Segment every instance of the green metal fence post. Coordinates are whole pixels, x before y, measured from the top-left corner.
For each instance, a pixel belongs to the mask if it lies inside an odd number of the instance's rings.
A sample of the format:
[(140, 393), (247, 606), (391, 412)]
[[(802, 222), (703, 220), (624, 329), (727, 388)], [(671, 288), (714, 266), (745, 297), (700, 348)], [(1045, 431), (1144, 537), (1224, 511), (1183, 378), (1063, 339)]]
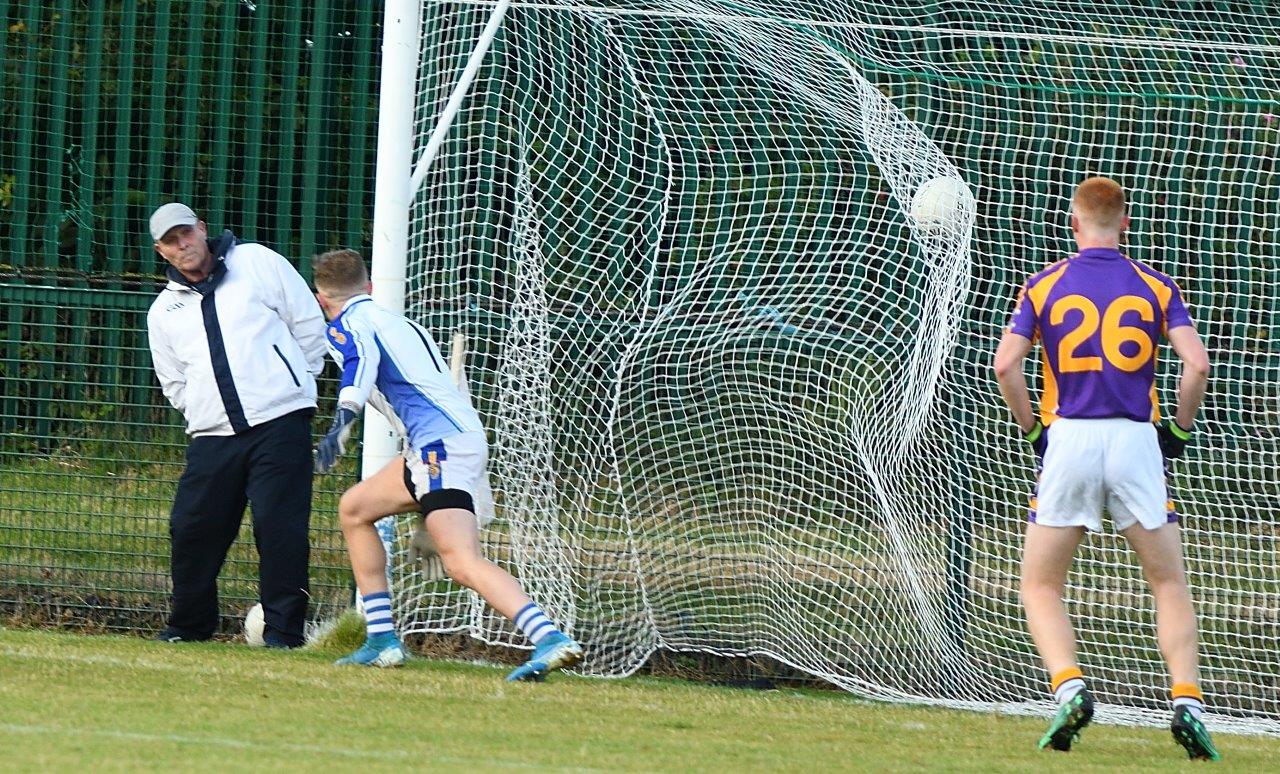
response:
[(327, 65), (330, 51), (333, 47), (333, 34), (330, 28), (329, 5), (328, 0), (315, 0), (312, 35), (314, 45), (311, 50), (307, 81), (307, 100), (299, 239), (295, 256), (304, 274), (309, 275), (311, 256), (317, 249), (317, 213), (330, 199), (330, 195), (320, 186), (321, 144), (327, 137), (333, 119), (327, 115)]

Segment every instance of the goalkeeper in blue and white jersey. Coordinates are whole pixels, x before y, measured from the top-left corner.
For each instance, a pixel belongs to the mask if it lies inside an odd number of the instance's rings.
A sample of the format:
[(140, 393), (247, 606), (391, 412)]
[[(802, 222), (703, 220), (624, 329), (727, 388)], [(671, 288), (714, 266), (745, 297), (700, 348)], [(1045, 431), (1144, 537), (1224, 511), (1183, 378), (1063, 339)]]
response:
[(418, 324), (378, 306), (368, 294), (370, 286), (363, 258), (354, 250), (340, 250), (318, 255), (313, 264), (316, 297), (330, 323), (326, 331), (331, 353), (342, 371), (336, 414), (332, 427), (316, 449), (316, 470), (323, 473), (333, 467), (362, 408), (368, 403), (386, 416), (405, 441), (403, 455), (347, 491), (340, 499), (339, 516), (367, 621), (367, 639), (362, 647), (337, 663), (392, 667), (405, 661), (404, 649), (394, 631), (386, 572), (386, 554), (374, 523), (387, 516), (420, 510), (446, 572), (453, 580), (476, 591), (498, 612), (512, 621), (535, 645), (531, 659), (508, 675), (508, 680), (537, 679), (551, 671), (576, 664), (584, 654), (579, 644), (560, 631), (523, 590), (513, 576), (481, 555), (474, 498), (486, 468), (487, 444), (483, 426), (468, 397), (455, 387), (448, 367), (431, 335)]

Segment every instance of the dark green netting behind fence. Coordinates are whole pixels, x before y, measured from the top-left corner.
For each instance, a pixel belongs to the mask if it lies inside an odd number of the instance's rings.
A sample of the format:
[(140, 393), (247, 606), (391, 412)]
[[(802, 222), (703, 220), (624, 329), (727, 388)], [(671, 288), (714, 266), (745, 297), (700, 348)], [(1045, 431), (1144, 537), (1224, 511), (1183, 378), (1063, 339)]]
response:
[[(382, 4), (359, 2), (186, 2), (122, 0), (0, 2), (0, 286), (0, 607), (19, 617), (128, 629), (153, 627), (168, 601), (167, 516), (185, 445), (179, 415), (161, 397), (149, 360), (144, 321), (163, 263), (152, 249), (146, 219), (156, 205), (176, 198), (192, 205), (215, 233), (224, 228), (282, 252), (308, 277), (310, 255), (339, 245), (369, 249)], [(318, 610), (349, 601), (349, 575), (336, 526), (335, 492), (354, 478), (354, 454), (338, 475), (318, 479), (313, 522), (312, 590)], [(221, 577), (229, 628), (256, 596), (257, 560), (247, 523)], [(333, 389), (332, 380), (321, 385), (323, 417)]]

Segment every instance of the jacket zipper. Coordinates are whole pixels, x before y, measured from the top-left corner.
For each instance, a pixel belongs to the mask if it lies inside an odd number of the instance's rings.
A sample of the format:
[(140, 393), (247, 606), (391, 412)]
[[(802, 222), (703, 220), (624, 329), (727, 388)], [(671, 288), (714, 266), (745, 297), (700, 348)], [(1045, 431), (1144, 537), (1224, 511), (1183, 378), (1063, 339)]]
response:
[(281, 360), (284, 364), (296, 386), (300, 387), (301, 385), (292, 368), (278, 346), (273, 344), (273, 348)]

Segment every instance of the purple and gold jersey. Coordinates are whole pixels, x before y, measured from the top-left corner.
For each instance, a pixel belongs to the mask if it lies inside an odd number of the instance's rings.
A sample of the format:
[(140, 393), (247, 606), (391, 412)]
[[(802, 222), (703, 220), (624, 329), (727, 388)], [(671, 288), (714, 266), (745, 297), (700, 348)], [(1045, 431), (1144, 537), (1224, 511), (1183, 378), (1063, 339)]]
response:
[(1059, 417), (1082, 418), (1122, 417), (1144, 422), (1160, 419), (1154, 381), (1158, 343), (1169, 329), (1193, 324), (1178, 288), (1170, 278), (1109, 248), (1089, 248), (1032, 276), (1020, 292), (1008, 330), (1033, 341), (1040, 340), (1044, 367), (1044, 390), (1041, 400), (1041, 420), (1046, 426)]

